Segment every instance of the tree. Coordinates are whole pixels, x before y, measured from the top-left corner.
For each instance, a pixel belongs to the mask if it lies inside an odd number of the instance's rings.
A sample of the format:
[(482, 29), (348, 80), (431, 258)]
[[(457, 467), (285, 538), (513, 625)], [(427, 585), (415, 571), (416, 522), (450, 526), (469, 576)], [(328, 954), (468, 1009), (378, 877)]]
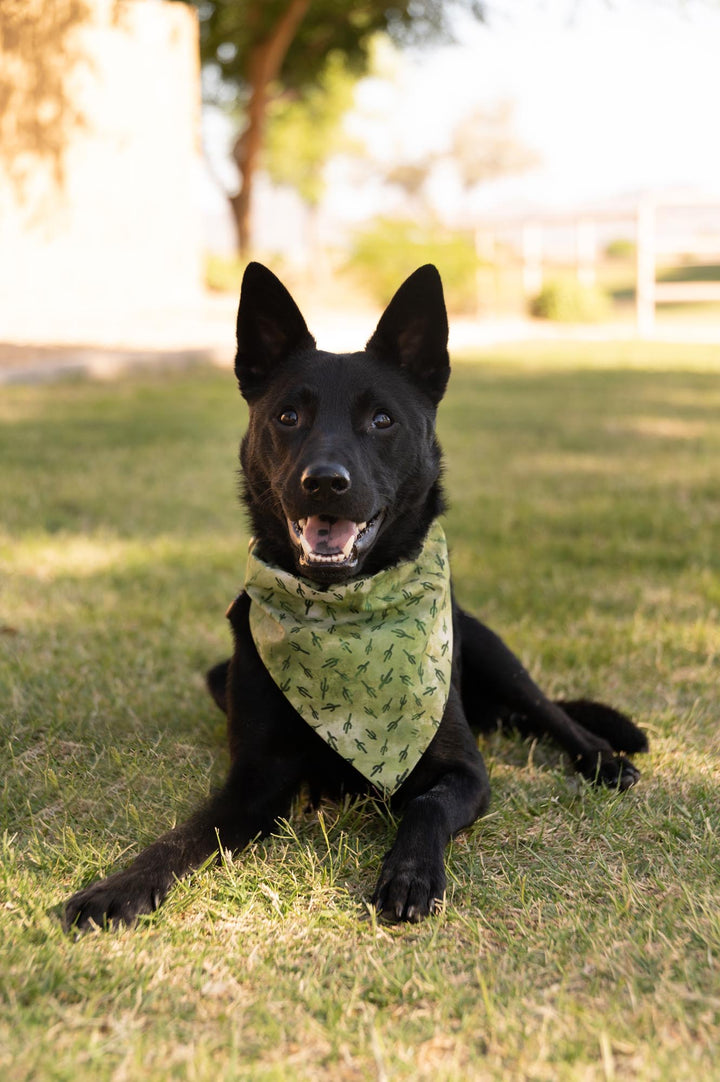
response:
[(234, 144), (233, 153), (240, 176), (240, 190), (229, 198), (236, 226), (240, 252), (247, 253), (250, 241), (250, 211), (254, 176), (264, 140), (269, 102), (280, 93), (290, 91), (301, 97), (318, 84), (329, 54), (336, 51), (344, 55), (347, 68), (359, 75), (367, 69), (371, 40), (379, 32), (386, 32), (401, 45), (452, 40), (452, 10), (462, 8), (481, 19), (483, 14), (482, 0), (363, 0), (355, 4), (342, 0), (218, 0), (195, 0), (200, 12), (202, 61), (219, 75), (222, 85), (234, 87), (244, 109), (245, 127)]
[(469, 190), (480, 184), (506, 176), (518, 175), (531, 169), (539, 164), (539, 157), (536, 152), (522, 144), (517, 138), (513, 129), (514, 103), (505, 101), (490, 108), (477, 108), (467, 115), (456, 127), (453, 132), (450, 155), (457, 166), (464, 189)]
[(480, 185), (504, 177), (522, 174), (539, 164), (539, 155), (531, 148), (522, 143), (515, 132), (513, 120), (514, 106), (512, 102), (502, 101), (493, 105), (476, 107), (465, 115), (449, 133), (449, 142), (446, 149), (428, 152), (421, 157), (398, 158), (388, 165), (373, 164), (373, 170), (381, 173), (389, 186), (400, 189), (405, 197), (405, 204), (412, 212), (414, 217), (427, 217), (431, 205), (428, 199), (429, 184), (437, 170), (453, 171), (458, 180), (460, 188), (467, 194)]
[(27, 0), (3, 0), (0, 15), (0, 165), (20, 195), (24, 195), (28, 181), (36, 171), (38, 161), (46, 163), (55, 184), (62, 187), (65, 177), (64, 155), (69, 134), (84, 125), (85, 121), (68, 90), (67, 71), (90, 61), (79, 47), (76, 32), (89, 18), (89, 4), (83, 0), (56, 0), (51, 4), (28, 4)]
[(335, 151), (343, 145), (340, 129), (343, 117), (352, 104), (356, 77), (347, 69), (343, 55), (335, 50), (329, 54), (324, 68), (320, 73), (315, 84), (302, 96), (286, 94), (271, 102), (268, 109), (268, 122), (264, 150), (264, 164), (273, 182), (293, 187), (311, 212), (316, 210), (321, 200), (324, 189), (322, 170), (331, 148)]

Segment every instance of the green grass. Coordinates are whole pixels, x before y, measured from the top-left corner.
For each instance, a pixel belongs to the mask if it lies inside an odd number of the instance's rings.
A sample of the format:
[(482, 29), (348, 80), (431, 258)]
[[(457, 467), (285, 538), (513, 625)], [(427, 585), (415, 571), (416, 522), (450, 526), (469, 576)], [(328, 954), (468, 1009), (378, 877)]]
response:
[(202, 689), (202, 672), (230, 649), (223, 613), (242, 581), (247, 536), (235, 496), (236, 445), (245, 417), (230, 374), (209, 370), (128, 378), (115, 383), (3, 388), (0, 397), (0, 705), (3, 744), (0, 918), (0, 1071), (8, 1080), (386, 1080), (691, 1080), (720, 1078), (720, 855), (718, 697), (720, 575), (720, 348), (563, 344), (498, 350), (457, 363), (440, 422), (452, 508), (447, 519), (458, 597), (504, 635), (549, 692), (598, 694), (633, 711), (652, 736), (639, 786), (623, 795), (595, 791), (575, 777), (555, 749), (494, 735), (483, 742), (493, 784), (492, 813), (450, 847), (447, 909), (421, 927), (379, 926), (366, 905), (393, 824), (370, 803), (325, 807), (320, 816), (298, 811), (278, 836), (181, 884), (162, 909), (135, 931), (70, 939), (58, 928), (58, 904), (67, 894), (118, 864), (190, 810), (226, 768), (221, 719)]

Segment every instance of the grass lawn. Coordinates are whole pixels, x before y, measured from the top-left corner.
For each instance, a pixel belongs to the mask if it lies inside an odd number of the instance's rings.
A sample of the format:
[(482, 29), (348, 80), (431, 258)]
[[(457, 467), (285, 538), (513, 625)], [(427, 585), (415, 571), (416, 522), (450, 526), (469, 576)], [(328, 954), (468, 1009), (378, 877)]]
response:
[(493, 785), (492, 813), (450, 847), (447, 909), (422, 926), (379, 926), (366, 905), (393, 823), (371, 803), (328, 806), (318, 816), (298, 811), (277, 836), (180, 884), (164, 907), (134, 931), (72, 939), (60, 932), (57, 904), (69, 893), (117, 865), (191, 809), (226, 769), (222, 719), (203, 690), (202, 673), (230, 649), (223, 611), (242, 583), (247, 536), (235, 496), (236, 447), (245, 416), (231, 374), (205, 369), (95, 383), (0, 388), (0, 708), (3, 744), (0, 921), (0, 1071), (4, 1080), (114, 1080), (502, 1080), (720, 1079), (720, 694), (720, 348), (562, 344), (499, 349), (457, 363), (440, 422), (452, 508), (447, 518), (458, 597), (503, 634), (550, 693), (600, 695), (632, 712), (650, 732), (640, 785), (624, 795), (595, 791), (577, 778), (554, 748), (493, 736), (483, 742)]

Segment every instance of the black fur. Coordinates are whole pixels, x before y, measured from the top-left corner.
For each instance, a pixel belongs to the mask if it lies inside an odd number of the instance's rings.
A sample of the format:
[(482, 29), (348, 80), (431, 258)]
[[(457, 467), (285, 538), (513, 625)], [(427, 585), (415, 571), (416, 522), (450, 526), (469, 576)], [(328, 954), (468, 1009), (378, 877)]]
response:
[[(236, 376), (250, 407), (249, 427), (241, 446), (245, 500), (262, 559), (325, 585), (378, 571), (418, 553), (430, 523), (442, 512), (441, 455), (434, 428), (435, 412), (448, 380), (447, 321), (439, 275), (431, 265), (419, 269), (399, 288), (364, 351), (339, 355), (318, 351), (303, 318), (284, 286), (265, 267), (251, 263), (245, 274), (238, 315)], [(474, 733), (503, 723), (535, 736), (552, 736), (568, 754), (574, 767), (591, 782), (625, 790), (637, 780), (638, 772), (623, 754), (646, 750), (646, 737), (630, 720), (609, 707), (583, 700), (554, 704), (544, 696), (516, 658), (493, 632), (455, 605), (452, 686), (443, 720), (432, 742), (392, 801), (403, 814), (394, 844), (384, 859), (372, 902), (391, 919), (419, 920), (435, 909), (445, 890), (444, 851), (450, 837), (486, 812), (490, 786)], [(177, 877), (199, 866), (219, 848), (239, 850), (254, 837), (271, 832), (280, 817), (287, 816), (303, 783), (315, 797), (367, 792), (371, 784), (315, 734), (287, 702), (261, 663), (249, 631), (249, 598), (243, 593), (229, 611), (235, 646), (233, 656), (208, 672), (209, 691), (228, 718), (231, 766), (225, 785), (188, 821), (162, 836), (127, 868), (74, 894), (65, 907), (66, 928), (129, 922), (157, 908)], [(332, 564), (311, 554), (309, 565), (292, 523), (307, 521), (309, 515), (371, 525), (346, 560)]]

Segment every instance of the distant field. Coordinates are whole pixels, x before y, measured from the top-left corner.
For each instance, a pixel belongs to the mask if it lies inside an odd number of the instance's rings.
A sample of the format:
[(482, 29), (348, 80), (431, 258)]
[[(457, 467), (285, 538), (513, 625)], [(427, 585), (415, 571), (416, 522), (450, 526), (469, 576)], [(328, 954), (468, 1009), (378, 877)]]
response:
[(58, 903), (72, 891), (114, 867), (190, 810), (226, 768), (222, 721), (203, 689), (202, 672), (230, 650), (224, 610), (242, 583), (247, 534), (236, 498), (236, 449), (245, 414), (231, 374), (205, 369), (95, 383), (5, 388), (0, 393), (0, 718), (4, 748), (0, 930), (0, 1069), (9, 1082), (24, 1080), (434, 1080), (719, 1080), (720, 794), (720, 347), (561, 344), (508, 348), (458, 360), (440, 422), (451, 508), (446, 520), (458, 597), (503, 635), (550, 693), (599, 695), (631, 711), (651, 736), (639, 786), (623, 795), (595, 791), (577, 778), (554, 748), (495, 735), (482, 742), (493, 784), (492, 813), (451, 845), (446, 910), (420, 927), (379, 926), (367, 906), (380, 859), (392, 836), (391, 817), (368, 802), (296, 814), (277, 836), (180, 884), (164, 907), (134, 932), (69, 939), (58, 928)]

